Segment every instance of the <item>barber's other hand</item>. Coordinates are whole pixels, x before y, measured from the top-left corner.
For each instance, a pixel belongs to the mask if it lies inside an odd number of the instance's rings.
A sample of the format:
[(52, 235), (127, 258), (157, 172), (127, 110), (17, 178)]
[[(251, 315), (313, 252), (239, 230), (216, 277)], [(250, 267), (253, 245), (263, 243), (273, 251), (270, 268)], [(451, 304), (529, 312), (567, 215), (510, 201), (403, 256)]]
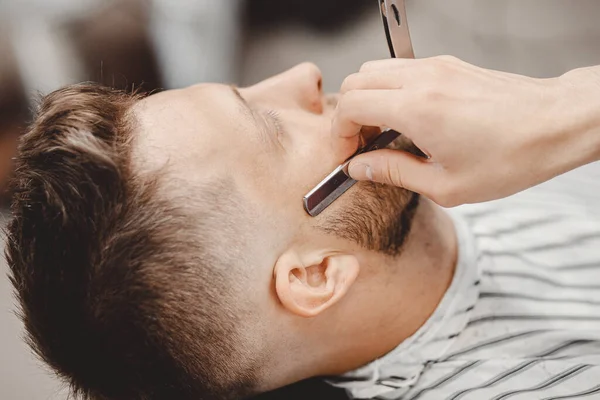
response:
[(349, 171), (353, 178), (400, 186), (423, 194), (444, 207), (490, 200), (510, 195), (593, 160), (598, 154), (586, 140), (569, 140), (573, 135), (586, 129), (591, 116), (600, 114), (587, 104), (584, 89), (586, 85), (585, 72), (574, 71), (560, 78), (542, 80), (479, 68), (452, 57), (444, 56), (418, 60), (394, 59), (365, 63), (359, 73), (351, 75), (344, 81), (331, 133), (342, 142), (358, 135), (362, 126), (389, 127), (402, 133), (431, 158), (425, 160), (402, 151), (381, 150), (357, 156), (350, 164)]

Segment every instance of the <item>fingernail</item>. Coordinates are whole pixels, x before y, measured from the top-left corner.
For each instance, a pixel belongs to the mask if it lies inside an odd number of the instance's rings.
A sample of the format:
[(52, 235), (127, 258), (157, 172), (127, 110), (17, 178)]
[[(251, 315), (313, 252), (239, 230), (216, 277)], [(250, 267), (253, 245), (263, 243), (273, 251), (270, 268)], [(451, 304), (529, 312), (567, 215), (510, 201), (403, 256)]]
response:
[(368, 180), (372, 181), (373, 179), (372, 169), (369, 165), (360, 163), (358, 164), (354, 164), (350, 165), (349, 170), (350, 175), (353, 179), (360, 180)]

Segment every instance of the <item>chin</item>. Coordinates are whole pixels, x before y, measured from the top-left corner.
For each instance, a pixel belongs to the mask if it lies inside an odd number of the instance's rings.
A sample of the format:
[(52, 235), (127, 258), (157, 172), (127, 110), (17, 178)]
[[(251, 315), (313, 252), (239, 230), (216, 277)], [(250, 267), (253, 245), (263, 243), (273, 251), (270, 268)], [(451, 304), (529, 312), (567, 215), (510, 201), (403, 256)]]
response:
[(351, 241), (368, 250), (374, 251), (391, 256), (399, 255), (411, 227), (412, 219), (419, 201), (419, 196), (405, 189), (369, 182), (359, 182), (346, 194), (343, 205), (331, 211), (319, 225), (326, 232)]

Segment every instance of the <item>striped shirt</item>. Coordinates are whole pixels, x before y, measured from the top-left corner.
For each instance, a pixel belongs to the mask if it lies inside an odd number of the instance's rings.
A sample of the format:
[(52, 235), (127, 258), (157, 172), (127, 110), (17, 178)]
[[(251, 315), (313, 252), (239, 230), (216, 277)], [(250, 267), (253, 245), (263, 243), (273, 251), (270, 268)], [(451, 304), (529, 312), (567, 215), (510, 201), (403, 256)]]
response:
[(419, 400), (544, 399), (600, 399), (600, 162), (577, 170), (507, 199), (481, 204), (464, 206), (451, 210), (459, 242), (459, 256), (453, 281), (433, 315), (415, 334), (385, 356), (357, 370), (330, 381), (333, 385), (344, 388), (352, 398)]

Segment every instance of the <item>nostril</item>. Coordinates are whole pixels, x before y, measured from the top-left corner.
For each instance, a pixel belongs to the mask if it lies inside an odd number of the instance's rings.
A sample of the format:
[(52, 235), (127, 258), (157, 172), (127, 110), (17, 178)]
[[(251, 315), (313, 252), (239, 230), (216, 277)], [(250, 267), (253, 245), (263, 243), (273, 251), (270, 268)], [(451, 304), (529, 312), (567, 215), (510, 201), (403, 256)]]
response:
[(319, 78), (318, 82), (317, 83), (318, 89), (320, 93), (322, 90), (322, 78)]
[(304, 76), (309, 79), (310, 85), (314, 85), (316, 81), (321, 90), (322, 82), (322, 74), (319, 68), (315, 64), (308, 62), (306, 62), (300, 65), (303, 67), (303, 74), (307, 74)]

